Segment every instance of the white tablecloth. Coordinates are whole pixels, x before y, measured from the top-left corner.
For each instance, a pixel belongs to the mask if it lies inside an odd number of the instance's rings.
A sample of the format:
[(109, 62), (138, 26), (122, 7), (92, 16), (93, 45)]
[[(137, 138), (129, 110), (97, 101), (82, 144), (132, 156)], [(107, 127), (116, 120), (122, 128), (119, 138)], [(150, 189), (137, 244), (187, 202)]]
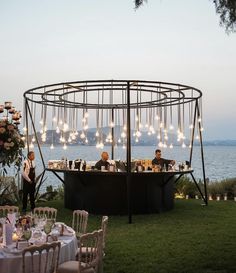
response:
[[(0, 248), (0, 273), (21, 273), (22, 271), (22, 254), (11, 254), (7, 253)], [(75, 256), (77, 251), (77, 239), (75, 235), (75, 234), (72, 236), (59, 236), (59, 241), (61, 241), (61, 248), (59, 260), (59, 264), (70, 260), (75, 260)], [(26, 262), (27, 264), (27, 259)]]

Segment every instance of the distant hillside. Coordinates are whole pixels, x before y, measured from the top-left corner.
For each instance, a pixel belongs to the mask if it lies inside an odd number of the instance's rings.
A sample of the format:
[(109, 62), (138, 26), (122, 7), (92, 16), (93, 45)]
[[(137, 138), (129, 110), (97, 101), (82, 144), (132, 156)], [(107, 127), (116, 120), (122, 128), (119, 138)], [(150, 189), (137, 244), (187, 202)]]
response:
[[(134, 130), (131, 133), (131, 144), (137, 146), (156, 146), (159, 141), (156, 135), (148, 135), (146, 131), (143, 131), (138, 143), (135, 142), (135, 137), (133, 137)], [(60, 141), (61, 133), (57, 134), (55, 130), (48, 130), (46, 136), (46, 141), (44, 142), (41, 141), (41, 136), (39, 132), (37, 132), (37, 136), (40, 144), (50, 144), (53, 142), (55, 146), (61, 144)], [(210, 140), (206, 141), (202, 141), (205, 146), (236, 146), (236, 140)], [(95, 136), (96, 128), (92, 128), (87, 131), (86, 136), (88, 140), (88, 145), (96, 145), (97, 140)], [(74, 145), (81, 145), (85, 144), (85, 139), (81, 139), (80, 136), (82, 132), (79, 130), (77, 138), (69, 143), (67, 144)], [(177, 140), (177, 136), (174, 134), (169, 135), (168, 143), (172, 143), (176, 146), (181, 145)], [(120, 137), (121, 131), (121, 127), (116, 126), (114, 129), (114, 133), (116, 140)], [(108, 127), (104, 127), (102, 133), (103, 131), (103, 139), (105, 145), (105, 140), (111, 129)], [(69, 131), (63, 134), (66, 140), (69, 136)], [(187, 138), (184, 143), (189, 146), (189, 140)], [(195, 141), (193, 145), (200, 145), (199, 141)], [(31, 139), (31, 136), (28, 137)]]

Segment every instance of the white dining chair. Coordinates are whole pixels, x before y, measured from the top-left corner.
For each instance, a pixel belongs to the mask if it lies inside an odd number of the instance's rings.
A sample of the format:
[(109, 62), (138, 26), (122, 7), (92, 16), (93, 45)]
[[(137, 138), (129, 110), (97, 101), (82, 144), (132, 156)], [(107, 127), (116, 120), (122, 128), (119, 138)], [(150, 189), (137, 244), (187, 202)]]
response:
[(0, 206), (0, 216), (5, 217), (6, 217), (8, 213), (18, 213), (19, 211), (19, 207), (15, 206), (5, 205), (4, 206)]
[(60, 242), (51, 242), (53, 243), (48, 243), (40, 245), (33, 245), (26, 248), (22, 251), (22, 273), (56, 273), (58, 267), (59, 259), (61, 244)]
[(79, 239), (81, 235), (86, 233), (87, 229), (88, 215), (89, 215), (87, 211), (83, 210), (74, 210), (73, 212), (72, 227), (75, 231), (76, 233), (77, 239)]
[(42, 217), (46, 217), (48, 221), (49, 220), (53, 220), (54, 222), (56, 221), (57, 213), (57, 209), (49, 207), (36, 207), (35, 209), (34, 207), (34, 212), (32, 212), (40, 218)]
[(57, 273), (97, 273), (102, 253), (102, 240), (103, 232), (100, 228), (100, 230), (85, 234), (81, 235), (80, 240), (80, 245), (78, 253), (78, 261), (68, 261), (59, 265)]

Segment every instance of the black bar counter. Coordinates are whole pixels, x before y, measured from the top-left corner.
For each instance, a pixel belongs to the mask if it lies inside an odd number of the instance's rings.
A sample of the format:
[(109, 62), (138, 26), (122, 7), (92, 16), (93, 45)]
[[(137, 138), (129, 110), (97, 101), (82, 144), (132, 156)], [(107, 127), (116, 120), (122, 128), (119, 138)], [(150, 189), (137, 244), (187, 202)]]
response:
[(51, 171), (58, 177), (58, 172), (64, 173), (64, 203), (66, 208), (74, 210), (76, 209), (85, 210), (93, 214), (114, 215), (121, 214), (128, 214), (127, 210), (128, 196), (130, 197), (131, 210), (133, 214), (138, 214), (157, 213), (173, 209), (174, 205), (174, 184), (183, 174), (192, 173), (192, 170), (177, 172), (178, 171), (162, 172), (153, 172), (149, 171), (145, 172), (137, 172), (131, 173), (131, 181), (130, 196), (127, 191), (127, 174), (123, 172), (80, 171), (70, 170), (46, 169), (47, 171)]

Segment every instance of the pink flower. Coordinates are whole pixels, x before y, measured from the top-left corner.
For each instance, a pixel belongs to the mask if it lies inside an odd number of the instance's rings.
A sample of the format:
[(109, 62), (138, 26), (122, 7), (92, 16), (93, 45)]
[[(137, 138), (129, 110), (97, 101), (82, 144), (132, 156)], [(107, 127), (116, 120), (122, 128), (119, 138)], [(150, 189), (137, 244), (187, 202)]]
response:
[(14, 130), (14, 125), (11, 125), (11, 124), (7, 126), (7, 129), (11, 131)]
[(4, 127), (0, 127), (0, 134), (1, 134), (5, 133), (6, 129)]

